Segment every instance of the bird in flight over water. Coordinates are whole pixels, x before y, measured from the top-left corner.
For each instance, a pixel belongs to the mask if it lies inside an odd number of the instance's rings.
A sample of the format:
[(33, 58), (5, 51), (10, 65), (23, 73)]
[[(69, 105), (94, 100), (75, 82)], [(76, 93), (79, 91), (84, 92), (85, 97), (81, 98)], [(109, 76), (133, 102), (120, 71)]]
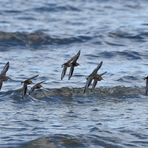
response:
[(98, 71), (101, 67), (103, 63), (103, 62), (102, 60), (92, 72), (86, 79), (87, 79), (86, 84), (84, 88), (84, 93), (87, 91), (93, 80), (92, 89), (94, 89), (98, 81), (99, 81), (103, 80), (102, 76), (107, 72), (105, 72), (101, 74), (97, 74)]
[(11, 79), (7, 76), (6, 75), (6, 74), (9, 68), (9, 62), (7, 62), (4, 67), (0, 74), (0, 90), (1, 90), (3, 83), (3, 82), (9, 80), (7, 79)]
[(28, 85), (33, 83), (32, 80), (33, 79), (39, 76), (40, 75), (36, 75), (34, 76), (29, 78), (21, 82), (23, 85), (23, 95), (22, 93), (23, 97), (26, 95), (27, 91), (27, 87)]
[(42, 88), (44, 86), (40, 85), (45, 81), (40, 81), (42, 82), (37, 83), (33, 86), (31, 88), (29, 94), (31, 94), (34, 90)]
[(68, 67), (70, 67), (69, 76), (68, 75), (68, 79), (69, 81), (72, 76), (74, 71), (74, 69), (75, 67), (79, 65), (79, 63), (77, 63), (77, 61), (80, 55), (80, 51), (79, 49), (78, 53), (65, 63), (62, 65), (63, 68), (61, 76), (61, 81), (63, 79), (66, 73)]

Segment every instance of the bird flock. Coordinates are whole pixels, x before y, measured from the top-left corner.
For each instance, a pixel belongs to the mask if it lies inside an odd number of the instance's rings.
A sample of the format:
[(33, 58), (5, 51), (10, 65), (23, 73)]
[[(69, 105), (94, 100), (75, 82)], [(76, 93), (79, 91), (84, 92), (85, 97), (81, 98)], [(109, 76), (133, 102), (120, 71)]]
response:
[[(104, 72), (100, 74), (98, 74), (98, 70), (102, 67), (103, 61), (101, 61), (93, 71), (87, 76), (86, 81), (86, 85), (85, 83), (83, 94), (84, 92), (85, 94), (92, 83), (92, 90), (94, 90), (97, 84), (97, 82), (103, 80), (103, 78), (102, 76), (108, 72)], [(66, 74), (67, 69), (70, 68), (68, 78), (68, 80), (70, 80), (73, 74), (75, 67), (79, 66), (79, 63), (77, 63), (78, 58), (79, 59), (81, 51), (79, 50), (77, 54), (73, 56), (73, 57), (62, 65), (63, 70), (62, 71), (61, 76), (61, 80), (63, 80), (63, 79)], [(6, 75), (7, 72), (10, 66), (8, 61), (3, 68), (3, 69), (0, 74), (0, 91), (2, 87), (4, 81), (6, 81), (11, 78)], [(28, 89), (28, 85), (33, 84), (32, 79), (33, 79), (39, 76), (40, 75), (37, 75), (33, 76), (24, 80), (25, 81), (21, 81), (21, 84), (23, 84), (22, 93), (22, 97), (24, 97), (27, 93)], [(42, 83), (44, 83), (44, 80), (33, 85), (29, 91), (29, 95), (37, 89), (40, 89), (42, 86), (43, 88)], [(143, 79), (146, 80), (146, 96), (148, 93), (148, 76), (147, 76)]]

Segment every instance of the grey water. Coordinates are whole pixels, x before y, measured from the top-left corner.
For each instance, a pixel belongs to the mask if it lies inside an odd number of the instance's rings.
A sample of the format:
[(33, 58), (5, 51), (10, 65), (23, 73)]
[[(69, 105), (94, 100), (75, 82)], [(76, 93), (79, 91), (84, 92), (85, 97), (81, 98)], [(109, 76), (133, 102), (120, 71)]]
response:
[[(41, 148), (54, 147), (71, 148), (75, 147), (106, 148), (128, 148), (132, 147), (143, 148), (148, 147), (148, 96), (145, 95), (145, 82), (143, 78), (148, 75), (148, 14), (148, 1), (144, 0), (79, 0), (75, 1), (69, 0), (52, 0), (48, 1), (30, 0), (23, 1), (17, 0), (0, 0), (0, 71), (6, 62), (10, 61), (10, 67), (7, 74), (12, 79), (4, 83), (0, 95), (0, 148)], [(45, 87), (34, 96), (27, 96), (23, 98), (18, 90), (22, 88), (21, 81), (36, 74), (40, 75), (33, 82), (45, 81), (43, 85)], [(103, 77), (105, 79), (98, 83), (97, 88), (94, 92), (90, 90), (85, 94), (82, 93), (86, 82), (86, 78), (101, 60), (104, 63), (98, 73), (107, 72)], [(61, 65), (79, 51), (81, 49), (81, 54), (78, 60), (80, 66), (76, 67), (73, 76), (69, 81), (67, 74), (61, 82), (60, 77), (62, 70)]]

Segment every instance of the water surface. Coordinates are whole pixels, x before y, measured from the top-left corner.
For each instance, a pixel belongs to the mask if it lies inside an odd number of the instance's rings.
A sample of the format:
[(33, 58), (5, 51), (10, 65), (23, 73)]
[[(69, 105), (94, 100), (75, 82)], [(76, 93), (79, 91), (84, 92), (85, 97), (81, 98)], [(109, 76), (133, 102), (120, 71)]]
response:
[[(23, 1), (15, 0), (12, 2), (8, 0), (0, 0), (0, 68), (1, 70), (6, 62), (10, 61), (10, 68), (7, 74), (13, 79), (5, 83), (0, 93), (0, 134), (0, 147), (4, 148), (11, 147), (25, 147), (29, 148), (40, 147), (44, 148), (49, 146), (54, 147), (105, 147), (122, 148), (129, 147), (148, 147), (148, 126), (148, 99), (145, 95), (145, 82), (143, 79), (148, 73), (148, 53), (147, 49), (148, 29), (148, 2), (145, 0), (112, 0), (86, 0), (85, 2), (82, 0), (75, 1), (69, 0), (60, 1), (32, 0)], [(44, 88), (31, 97), (27, 95), (23, 100), (19, 91), (22, 86), (20, 82), (26, 78), (38, 74), (40, 75), (33, 82), (45, 81)], [(93, 92), (90, 90), (85, 94), (82, 93), (87, 77), (100, 61), (103, 61), (103, 65), (99, 71), (99, 73), (107, 71), (103, 81), (99, 82), (97, 90)], [(79, 51), (77, 50), (81, 50), (81, 55), (79, 60), (80, 66), (75, 69), (73, 78), (69, 81), (67, 74), (63, 81), (59, 80), (62, 70), (61, 65), (71, 57)]]

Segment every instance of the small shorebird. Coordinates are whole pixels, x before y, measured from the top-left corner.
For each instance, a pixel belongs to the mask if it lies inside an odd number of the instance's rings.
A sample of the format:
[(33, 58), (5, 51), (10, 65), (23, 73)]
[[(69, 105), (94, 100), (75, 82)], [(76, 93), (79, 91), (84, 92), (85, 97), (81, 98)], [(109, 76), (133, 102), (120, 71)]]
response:
[(45, 81), (40, 81), (42, 82), (37, 83), (33, 86), (31, 88), (29, 92), (30, 95), (34, 90), (39, 89), (44, 86), (40, 85)]
[(36, 75), (34, 76), (29, 78), (24, 81), (21, 82), (22, 85), (23, 83), (23, 97), (26, 95), (27, 91), (27, 87), (28, 85), (33, 83), (31, 79), (33, 79), (39, 76), (40, 75)]
[(146, 80), (146, 96), (148, 93), (148, 76), (143, 79)]
[(7, 79), (11, 79), (7, 76), (6, 75), (7, 70), (8, 72), (9, 66), (9, 62), (7, 62), (4, 67), (0, 74), (0, 90), (1, 90), (3, 83), (3, 82), (9, 80)]
[(80, 55), (80, 51), (79, 49), (78, 53), (65, 63), (62, 65), (63, 68), (61, 76), (61, 81), (63, 79), (66, 73), (68, 67), (70, 67), (69, 75), (68, 79), (70, 80), (70, 78), (71, 78), (73, 74), (74, 68), (75, 67), (79, 65), (79, 63), (77, 63), (77, 61)]
[(94, 77), (97, 73), (98, 71), (101, 67), (103, 63), (102, 60), (93, 71), (86, 79), (87, 79), (86, 84), (84, 90), (84, 94), (90, 85)]
[(101, 81), (103, 78), (102, 77), (106, 72), (103, 73), (99, 75), (100, 74), (97, 74), (98, 71), (101, 67), (103, 63), (103, 61), (101, 61), (93, 71), (86, 79), (87, 79), (86, 84), (84, 88), (84, 94), (92, 82), (93, 80), (93, 84), (92, 88), (94, 89), (98, 81)]

